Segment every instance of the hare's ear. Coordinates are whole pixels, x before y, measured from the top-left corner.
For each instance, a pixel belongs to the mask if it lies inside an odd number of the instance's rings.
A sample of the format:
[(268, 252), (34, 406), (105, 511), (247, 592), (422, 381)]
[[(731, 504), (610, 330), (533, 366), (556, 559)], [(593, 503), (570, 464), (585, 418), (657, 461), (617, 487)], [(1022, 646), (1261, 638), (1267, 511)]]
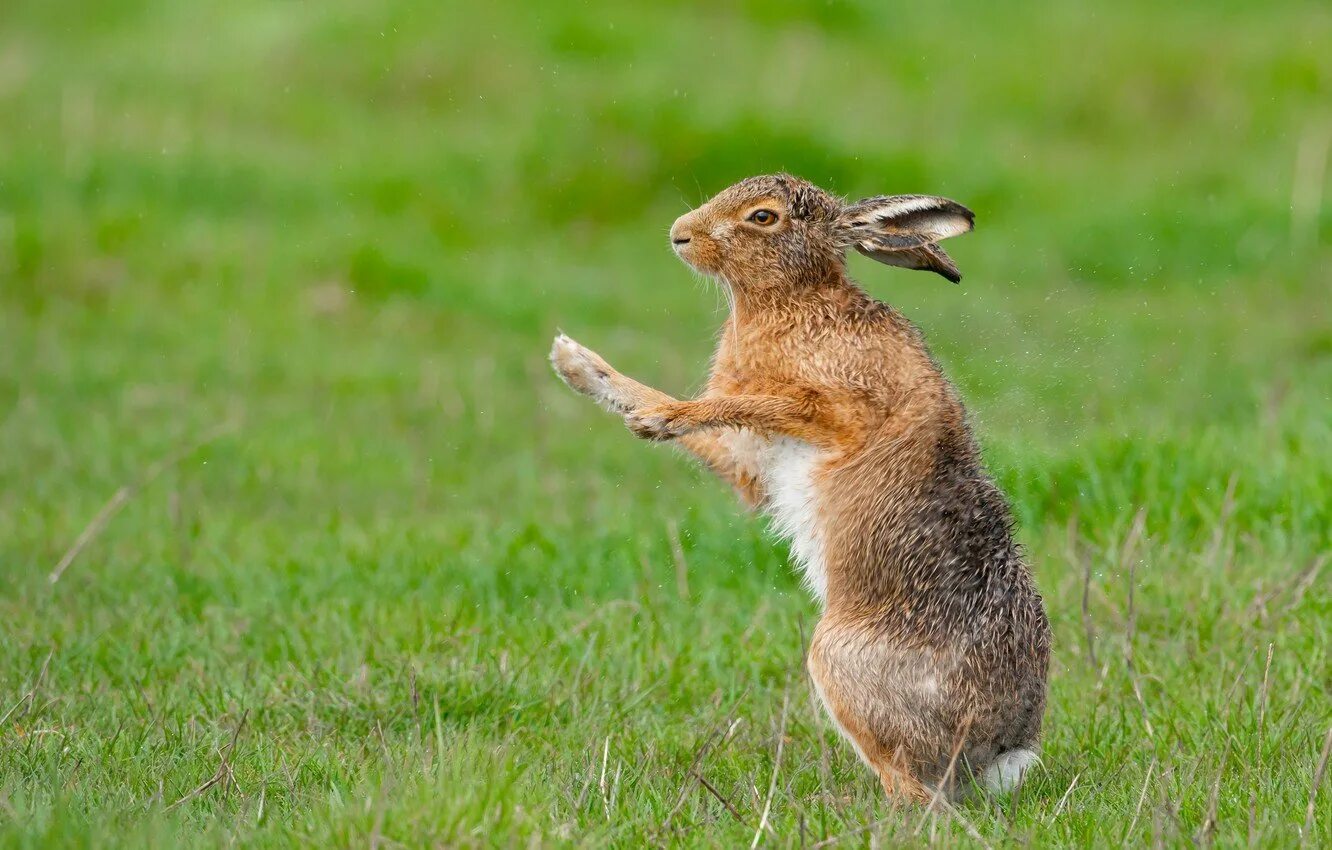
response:
[(914, 269), (933, 271), (955, 283), (962, 277), (955, 264), (937, 244), (940, 240), (969, 232), (974, 227), (974, 214), (964, 206), (945, 198), (920, 195), (899, 195), (868, 198), (846, 207), (840, 213), (837, 222), (838, 234), (843, 245), (855, 248), (863, 254), (885, 264)]

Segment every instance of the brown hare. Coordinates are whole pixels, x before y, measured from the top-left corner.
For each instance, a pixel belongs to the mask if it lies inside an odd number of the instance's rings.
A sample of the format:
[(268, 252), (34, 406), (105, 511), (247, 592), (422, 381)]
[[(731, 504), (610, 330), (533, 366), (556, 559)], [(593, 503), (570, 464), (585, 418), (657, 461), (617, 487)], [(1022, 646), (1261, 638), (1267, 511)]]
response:
[(934, 271), (955, 282), (961, 275), (937, 242), (972, 230), (973, 214), (943, 197), (879, 196), (848, 205), (805, 180), (782, 174), (745, 179), (676, 221), (669, 236), (682, 260), (730, 289), (732, 314), (722, 328), (707, 387), (699, 398), (681, 401), (621, 374), (595, 353), (560, 334), (549, 357), (566, 384), (620, 416), (638, 437), (679, 444), (732, 484), (747, 504), (770, 515), (824, 611), (809, 644), (808, 671), (834, 723), (879, 778), (888, 795), (921, 801), (962, 795), (972, 780), (996, 793), (1012, 790), (1035, 761), (1045, 701), (1050, 637), (1047, 615), (1014, 536), (1008, 503), (985, 472), (961, 402), (913, 325), (901, 313), (867, 295), (849, 276), (844, 253), (850, 247), (889, 265)]

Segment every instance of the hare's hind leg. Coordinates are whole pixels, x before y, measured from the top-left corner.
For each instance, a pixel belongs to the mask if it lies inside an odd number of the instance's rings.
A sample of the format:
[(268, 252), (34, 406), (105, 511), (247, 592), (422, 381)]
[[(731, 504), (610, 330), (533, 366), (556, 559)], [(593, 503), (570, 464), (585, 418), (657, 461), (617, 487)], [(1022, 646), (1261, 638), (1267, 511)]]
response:
[(911, 769), (912, 758), (905, 741), (892, 741), (874, 728), (872, 714), (877, 707), (867, 700), (861, 677), (873, 672), (861, 667), (863, 660), (854, 646), (837, 640), (834, 629), (821, 624), (816, 629), (807, 660), (808, 670), (826, 710), (841, 734), (851, 743), (860, 757), (876, 774), (889, 798), (928, 803), (933, 795)]

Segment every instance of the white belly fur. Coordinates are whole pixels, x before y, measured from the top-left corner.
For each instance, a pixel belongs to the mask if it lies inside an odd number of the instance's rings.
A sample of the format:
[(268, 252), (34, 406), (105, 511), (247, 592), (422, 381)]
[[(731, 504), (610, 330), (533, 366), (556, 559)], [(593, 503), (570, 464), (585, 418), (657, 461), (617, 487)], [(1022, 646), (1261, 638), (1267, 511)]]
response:
[(766, 511), (772, 519), (772, 530), (790, 542), (792, 556), (801, 572), (804, 584), (822, 602), (826, 597), (827, 578), (824, 552), (818, 520), (818, 497), (813, 478), (819, 459), (819, 450), (803, 441), (788, 437), (772, 438), (760, 453), (763, 482), (767, 497)]

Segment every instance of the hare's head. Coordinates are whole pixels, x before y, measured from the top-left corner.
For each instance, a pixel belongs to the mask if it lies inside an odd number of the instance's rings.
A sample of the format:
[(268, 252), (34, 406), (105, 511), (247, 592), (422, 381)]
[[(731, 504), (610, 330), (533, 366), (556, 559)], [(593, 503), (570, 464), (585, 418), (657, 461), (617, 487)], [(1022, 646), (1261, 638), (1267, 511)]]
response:
[(789, 174), (748, 178), (722, 191), (702, 206), (678, 218), (670, 230), (675, 253), (699, 271), (723, 278), (734, 287), (752, 289), (801, 286), (819, 283), (842, 268), (845, 250), (852, 247), (885, 264), (934, 271), (956, 282), (961, 277), (956, 267), (936, 242), (972, 230), (973, 213), (948, 199), (920, 195), (878, 196), (849, 205), (813, 184)]

